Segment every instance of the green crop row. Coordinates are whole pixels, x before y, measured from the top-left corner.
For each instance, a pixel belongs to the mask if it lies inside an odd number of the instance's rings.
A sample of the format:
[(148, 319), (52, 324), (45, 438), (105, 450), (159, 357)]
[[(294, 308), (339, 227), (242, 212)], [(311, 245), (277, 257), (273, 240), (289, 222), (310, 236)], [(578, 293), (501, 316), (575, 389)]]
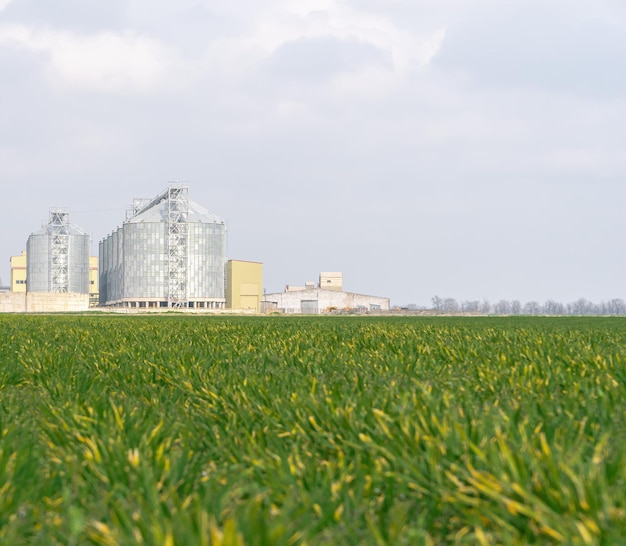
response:
[(83, 545), (231, 545), (626, 544), (626, 319), (458, 318), (121, 316), (0, 316), (0, 544)]

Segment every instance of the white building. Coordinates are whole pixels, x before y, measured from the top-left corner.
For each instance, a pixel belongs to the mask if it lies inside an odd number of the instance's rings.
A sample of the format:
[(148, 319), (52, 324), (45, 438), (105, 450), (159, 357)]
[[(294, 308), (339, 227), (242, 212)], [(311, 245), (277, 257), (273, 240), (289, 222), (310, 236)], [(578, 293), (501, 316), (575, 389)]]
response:
[(347, 311), (361, 313), (365, 313), (381, 311), (387, 311), (391, 308), (389, 298), (352, 293), (343, 291), (342, 273), (338, 272), (326, 273), (322, 272), (320, 276), (319, 284), (308, 282), (303, 286), (287, 286), (284, 292), (267, 294), (264, 297), (263, 307), (266, 312), (274, 310), (289, 314), (317, 314)]

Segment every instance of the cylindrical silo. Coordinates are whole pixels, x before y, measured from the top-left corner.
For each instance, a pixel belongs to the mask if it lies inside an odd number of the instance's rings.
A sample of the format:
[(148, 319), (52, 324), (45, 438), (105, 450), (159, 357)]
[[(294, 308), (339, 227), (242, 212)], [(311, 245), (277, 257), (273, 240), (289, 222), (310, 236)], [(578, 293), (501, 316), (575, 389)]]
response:
[(110, 267), (105, 266), (109, 289), (101, 294), (101, 304), (135, 307), (181, 307), (222, 308), (225, 302), (224, 279), (226, 232), (223, 221), (188, 199), (187, 186), (178, 184), (171, 185), (151, 200), (137, 200), (133, 215), (127, 218), (121, 227), (106, 238), (101, 245), (101, 262), (105, 264), (111, 263)]
[(53, 208), (50, 212), (50, 222), (40, 230), (30, 235), (27, 242), (27, 292), (76, 293), (89, 294), (89, 260), (90, 238), (86, 232), (77, 226), (69, 224), (69, 214), (65, 211)]

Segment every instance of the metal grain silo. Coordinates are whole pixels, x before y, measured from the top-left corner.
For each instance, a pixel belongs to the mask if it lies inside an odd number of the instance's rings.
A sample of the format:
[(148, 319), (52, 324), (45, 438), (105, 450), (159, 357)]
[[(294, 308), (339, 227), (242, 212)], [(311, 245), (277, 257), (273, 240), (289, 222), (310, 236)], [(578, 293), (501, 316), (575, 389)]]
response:
[(172, 183), (152, 200), (135, 200), (132, 210), (123, 225), (100, 243), (100, 304), (144, 308), (223, 308), (225, 303), (224, 279), (226, 229), (223, 221), (188, 199), (188, 186)]
[(49, 223), (40, 230), (30, 235), (27, 242), (27, 292), (72, 293), (89, 294), (89, 259), (90, 237), (83, 229), (69, 223), (69, 213), (61, 209), (51, 209)]

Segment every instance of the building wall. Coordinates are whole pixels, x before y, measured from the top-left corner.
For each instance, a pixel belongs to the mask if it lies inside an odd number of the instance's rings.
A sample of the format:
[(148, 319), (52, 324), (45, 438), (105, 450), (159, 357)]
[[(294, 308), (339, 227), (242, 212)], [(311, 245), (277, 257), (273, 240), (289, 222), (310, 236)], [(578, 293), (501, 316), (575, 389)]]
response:
[(334, 290), (316, 289), (309, 289), (295, 292), (287, 292), (268, 294), (264, 295), (264, 301), (273, 303), (276, 308), (286, 313), (297, 314), (304, 314), (323, 313), (335, 309), (339, 310), (350, 309), (366, 311), (387, 311), (390, 307), (390, 298), (364, 295), (346, 292), (339, 292)]
[(226, 273), (226, 307), (230, 309), (237, 309), (242, 310), (251, 309), (256, 312), (260, 312), (263, 288), (262, 277), (262, 263), (236, 260), (231, 260), (227, 262)]
[(0, 293), (0, 313), (24, 313), (26, 310), (26, 292), (13, 292)]
[(26, 294), (26, 312), (72, 312), (89, 310), (89, 295), (85, 293), (35, 293), (31, 292)]
[(0, 293), (0, 313), (17, 313), (34, 312), (38, 313), (53, 312), (74, 312), (87, 310), (89, 306), (89, 297), (87, 294), (67, 293), (45, 293), (41, 292), (19, 293), (7, 292), (9, 293)]
[(327, 290), (343, 291), (343, 276), (341, 272), (321, 272), (319, 280), (319, 288)]
[(13, 256), (10, 258), (11, 274), (11, 281), (10, 288), (11, 292), (20, 293), (25, 293), (27, 288), (27, 258), (26, 251), (22, 251), (21, 255), (17, 256)]
[(99, 260), (98, 256), (89, 256), (89, 302), (90, 306), (95, 306), (98, 304), (99, 296)]

